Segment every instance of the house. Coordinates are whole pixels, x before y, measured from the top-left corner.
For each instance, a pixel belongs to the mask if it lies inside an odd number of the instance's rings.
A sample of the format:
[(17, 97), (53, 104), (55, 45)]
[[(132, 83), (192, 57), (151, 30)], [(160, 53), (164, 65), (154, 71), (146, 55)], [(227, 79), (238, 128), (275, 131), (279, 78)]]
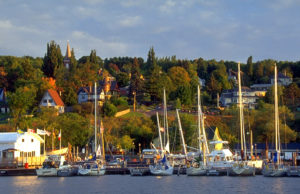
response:
[[(79, 104), (87, 102), (94, 102), (95, 98), (95, 91), (93, 86), (90, 86), (86, 87), (81, 87), (78, 92), (77, 94), (78, 98), (78, 102)], [(97, 88), (97, 94), (96, 98), (99, 103), (100, 101), (100, 105), (104, 102), (105, 98), (105, 96), (104, 92), (103, 87), (99, 86)]]
[(8, 105), (6, 99), (6, 92), (5, 88), (0, 88), (0, 113), (8, 113), (9, 111)]
[[(119, 96), (120, 94), (120, 90), (114, 77), (107, 76), (104, 80), (98, 82), (97, 87), (97, 96), (96, 98), (100, 105), (102, 105), (105, 100), (106, 99), (110, 99), (112, 95), (113, 96)], [(95, 99), (94, 87), (93, 86), (90, 86), (86, 87), (81, 87), (78, 91), (77, 93), (78, 97), (78, 102), (79, 104), (90, 101), (94, 101)]]
[[(292, 82), (292, 78), (289, 77), (279, 72), (277, 77), (278, 85), (287, 86), (291, 84)], [(274, 76), (269, 79), (271, 79), (271, 83), (273, 86), (274, 82)]]
[(34, 158), (40, 157), (41, 149), (41, 143), (44, 143), (44, 141), (40, 136), (35, 133), (27, 132), (23, 133), (13, 132), (3, 132), (5, 133), (0, 133), (0, 161), (12, 161), (18, 158), (18, 162), (22, 162), (23, 163), (31, 161), (33, 162)]
[[(239, 102), (239, 98), (238, 93), (239, 93), (237, 88), (229, 90), (224, 90), (221, 95), (220, 100), (221, 105), (227, 107), (233, 104), (238, 104)], [(258, 98), (256, 95), (255, 91), (254, 91), (247, 87), (242, 87), (241, 92), (242, 92), (243, 104), (249, 107), (250, 108), (254, 108), (256, 104), (256, 102)]]
[(264, 97), (265, 96), (267, 91), (274, 85), (272, 84), (254, 84), (250, 86), (250, 87), (254, 92), (255, 90), (256, 96), (260, 97)]
[(48, 89), (44, 94), (44, 95), (41, 101), (39, 106), (42, 107), (52, 107), (58, 110), (59, 113), (64, 113), (64, 104), (56, 90), (50, 89)]

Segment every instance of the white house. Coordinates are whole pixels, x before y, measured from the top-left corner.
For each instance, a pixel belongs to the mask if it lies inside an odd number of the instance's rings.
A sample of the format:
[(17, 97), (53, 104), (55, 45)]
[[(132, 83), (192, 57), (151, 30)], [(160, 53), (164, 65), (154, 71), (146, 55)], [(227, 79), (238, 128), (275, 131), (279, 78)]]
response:
[[(235, 89), (229, 90), (224, 90), (221, 95), (220, 100), (220, 104), (221, 102), (222, 106), (229, 106), (233, 104), (238, 104), (239, 102), (238, 90), (236, 87)], [(242, 96), (243, 104), (248, 106), (250, 108), (254, 108), (256, 104), (256, 100), (259, 98), (256, 96), (256, 92), (247, 87), (242, 87)]]
[(40, 136), (35, 133), (31, 133), (25, 132), (26, 133), (8, 132), (3, 132), (5, 133), (0, 133), (0, 160), (7, 159), (13, 159), (21, 157), (39, 157), (41, 152), (40, 147), (41, 147), (41, 143), (44, 143), (44, 141)]
[(205, 87), (205, 82), (206, 84), (205, 79), (203, 79), (199, 78), (199, 83), (201, 88)]
[[(285, 74), (283, 74), (279, 72), (277, 78), (278, 76), (277, 80), (278, 78), (278, 85), (287, 86), (291, 84), (292, 82), (292, 78), (289, 77), (284, 75)], [(274, 82), (274, 77), (275, 76), (271, 77), (271, 83), (273, 86)]]
[[(90, 86), (91, 87), (81, 87), (78, 92), (77, 94), (78, 98), (78, 103), (80, 104), (85, 102), (92, 101), (92, 103), (95, 99), (95, 94), (94, 87)], [(97, 101), (104, 101), (105, 99), (105, 95), (103, 87), (99, 87), (98, 85), (97, 90), (97, 95), (96, 97)]]
[(50, 89), (48, 89), (45, 93), (40, 103), (40, 107), (52, 107), (57, 109), (59, 113), (64, 113), (64, 104), (56, 90)]

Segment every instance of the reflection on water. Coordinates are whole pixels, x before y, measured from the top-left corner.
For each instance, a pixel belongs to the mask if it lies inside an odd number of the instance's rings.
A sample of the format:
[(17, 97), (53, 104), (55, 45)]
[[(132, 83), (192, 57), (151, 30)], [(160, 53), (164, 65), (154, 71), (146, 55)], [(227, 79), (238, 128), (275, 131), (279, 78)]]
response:
[(52, 193), (56, 194), (63, 193), (143, 193), (178, 193), (182, 194), (193, 193), (265, 193), (297, 193), (300, 189), (299, 178), (290, 178), (286, 177), (282, 178), (266, 178), (262, 176), (248, 177), (205, 177), (188, 177), (184, 175), (178, 176), (174, 175), (165, 177), (161, 176), (156, 177), (152, 176), (140, 177), (132, 177), (128, 175), (109, 175), (111, 176), (91, 177), (37, 177), (33, 176), (13, 177), (0, 177), (0, 193)]

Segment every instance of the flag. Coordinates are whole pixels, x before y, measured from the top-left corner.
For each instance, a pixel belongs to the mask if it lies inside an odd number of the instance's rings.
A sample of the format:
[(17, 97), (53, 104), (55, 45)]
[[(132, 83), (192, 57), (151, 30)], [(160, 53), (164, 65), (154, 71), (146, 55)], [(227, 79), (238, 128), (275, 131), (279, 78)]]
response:
[(96, 154), (96, 156), (100, 156), (101, 154), (101, 148), (99, 144)]
[(47, 135), (46, 131), (44, 130), (37, 129), (37, 134), (42, 135)]
[(46, 130), (43, 131), (45, 131), (47, 136), (51, 136), (51, 132), (50, 132)]
[(100, 132), (103, 133), (104, 132), (104, 128), (103, 123), (101, 120), (100, 128)]
[(61, 140), (61, 130), (58, 136), (58, 140)]
[(35, 130), (31, 129), (27, 129), (27, 132), (30, 133), (35, 133)]
[(162, 127), (160, 127), (160, 131), (163, 132), (164, 132), (164, 128)]
[(24, 133), (25, 132), (19, 129), (16, 131), (20, 134)]

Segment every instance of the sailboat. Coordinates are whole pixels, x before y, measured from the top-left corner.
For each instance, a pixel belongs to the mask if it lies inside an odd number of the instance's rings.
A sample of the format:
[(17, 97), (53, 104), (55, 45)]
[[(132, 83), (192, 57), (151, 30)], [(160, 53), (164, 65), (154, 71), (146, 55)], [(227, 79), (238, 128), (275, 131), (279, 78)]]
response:
[(247, 155), (246, 151), (247, 151), (245, 136), (244, 120), (243, 113), (243, 104), (241, 88), (241, 84), (240, 67), (240, 63), (238, 63), (238, 83), (239, 89), (238, 93), (239, 99), (239, 105), (240, 125), (240, 130), (241, 150), (241, 160), (243, 161), (238, 161), (237, 163), (233, 164), (232, 168), (229, 169), (229, 175), (236, 176), (251, 176), (255, 175), (255, 167), (251, 166), (248, 164)]
[(287, 167), (283, 165), (281, 159), (280, 155), (281, 151), (280, 145), (280, 138), (279, 121), (278, 102), (277, 82), (277, 67), (275, 63), (274, 74), (274, 86), (275, 90), (274, 94), (275, 114), (274, 113), (275, 121), (275, 143), (276, 153), (274, 159), (275, 164), (267, 164), (264, 168), (262, 172), (265, 177), (279, 177), (286, 176), (287, 171), (288, 171)]
[(97, 85), (95, 82), (94, 88), (94, 92), (95, 108), (94, 106), (95, 112), (95, 142), (94, 146), (95, 154), (92, 160), (93, 161), (88, 161), (79, 167), (78, 171), (78, 175), (85, 176), (96, 176), (103, 175), (105, 174), (105, 170), (104, 161), (101, 160), (103, 159), (96, 159), (102, 156), (100, 143), (97, 147)]
[[(201, 107), (200, 94), (200, 88), (198, 85), (198, 93), (197, 91), (198, 97), (198, 137), (199, 153), (202, 149), (202, 161), (196, 161), (196, 159), (193, 161), (191, 166), (187, 168), (187, 170), (186, 172), (188, 176), (201, 176), (206, 175), (208, 169), (207, 162), (207, 156), (209, 153), (209, 151), (207, 143), (206, 134), (204, 126), (204, 119)], [(180, 120), (179, 117), (178, 112), (177, 110), (178, 121), (180, 125), (179, 127), (182, 131), (181, 126)], [(199, 157), (201, 156), (200, 154)]]
[(150, 172), (152, 175), (163, 176), (168, 176), (173, 174), (173, 168), (170, 164), (167, 158), (165, 149), (164, 149), (162, 141), (161, 132), (161, 128), (159, 123), (159, 119), (158, 112), (156, 113), (157, 119), (157, 124), (159, 136), (161, 151), (161, 157), (162, 159), (158, 161), (157, 162), (155, 165), (151, 165), (149, 166)]

